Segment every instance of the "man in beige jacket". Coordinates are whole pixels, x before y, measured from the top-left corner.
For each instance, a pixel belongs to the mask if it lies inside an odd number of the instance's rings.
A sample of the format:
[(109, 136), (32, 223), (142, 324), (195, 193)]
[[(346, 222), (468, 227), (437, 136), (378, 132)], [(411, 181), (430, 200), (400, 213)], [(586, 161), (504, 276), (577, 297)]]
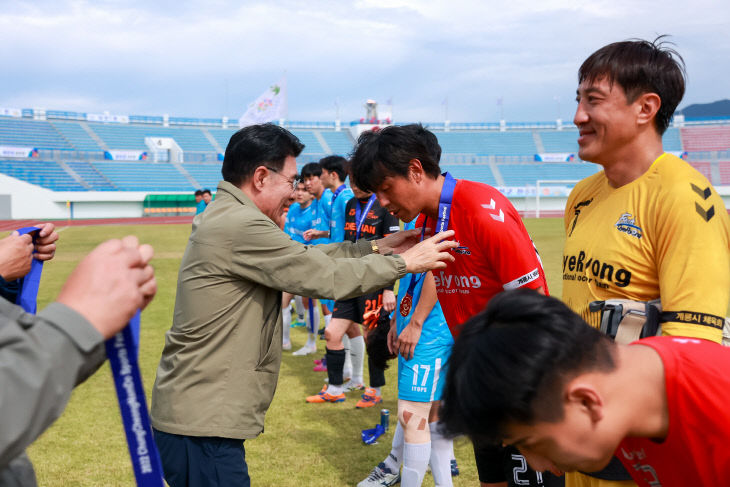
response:
[(152, 395), (152, 421), (166, 479), (170, 486), (250, 486), (243, 440), (254, 438), (263, 431), (265, 413), (271, 403), (278, 379), (282, 342), (281, 291), (319, 298), (347, 299), (383, 288), (408, 272), (415, 273), (443, 267), (454, 258), (447, 252), (457, 244), (447, 240), (454, 232), (443, 232), (414, 246), (420, 235), (418, 231), (400, 232), (379, 240), (308, 246), (292, 241), (275, 223), (293, 200), (296, 177), (296, 159), (305, 146), (289, 131), (271, 124), (248, 126), (233, 135), (226, 149), (216, 200), (196, 219), (180, 268), (172, 328), (168, 331)]

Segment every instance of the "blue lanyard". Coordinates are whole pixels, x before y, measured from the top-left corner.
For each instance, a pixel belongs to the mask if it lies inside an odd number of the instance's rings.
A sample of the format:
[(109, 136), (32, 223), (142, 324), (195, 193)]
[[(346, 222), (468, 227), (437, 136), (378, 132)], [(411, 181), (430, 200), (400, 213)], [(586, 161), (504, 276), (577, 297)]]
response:
[[(440, 233), (448, 229), (452, 201), (455, 188), (457, 181), (447, 172), (442, 174), (445, 178), (439, 200), (438, 217), (436, 229), (436, 233)], [(406, 294), (401, 301), (400, 312), (403, 317), (407, 317), (411, 310), (413, 297), (415, 288), (425, 275), (425, 272), (418, 275), (412, 275)], [(428, 217), (425, 217), (422, 227), (421, 242), (424, 238)]]
[[(138, 486), (148, 487), (163, 487), (162, 470), (158, 452), (153, 440), (140, 372), (137, 361), (140, 323), (140, 316), (138, 312), (124, 329), (105, 343), (107, 355), (111, 366), (129, 449)], [(30, 272), (23, 278), (17, 302), (26, 312), (35, 314), (37, 307), (37, 295), (44, 262), (33, 259)], [(40, 231), (38, 227), (27, 227), (17, 230), (21, 235)], [(37, 234), (33, 234), (34, 242)]]
[(331, 203), (333, 206), (336, 199), (339, 195), (346, 187), (346, 186), (344, 183), (338, 187), (334, 193), (331, 200)]
[(360, 237), (361, 229), (362, 225), (367, 217), (367, 215), (374, 203), (376, 198), (375, 194), (371, 194), (369, 199), (364, 210), (362, 210), (361, 202), (356, 199), (356, 213), (355, 218), (357, 226), (356, 227), (356, 242)]
[[(43, 262), (33, 258), (30, 271), (21, 280), (19, 291), (15, 302), (24, 309), (27, 313), (35, 314), (37, 310), (37, 297), (43, 266)], [(40, 229), (37, 227), (25, 227), (17, 230), (20, 235), (28, 234), (32, 234), (34, 244), (37, 237), (37, 233)]]
[(139, 330), (140, 322), (140, 315), (139, 310), (125, 328), (105, 343), (107, 356), (110, 363), (122, 419), (137, 485), (145, 487), (163, 487), (163, 474), (158, 451), (154, 443), (144, 391), (137, 359), (138, 349), (133, 333), (133, 328)]

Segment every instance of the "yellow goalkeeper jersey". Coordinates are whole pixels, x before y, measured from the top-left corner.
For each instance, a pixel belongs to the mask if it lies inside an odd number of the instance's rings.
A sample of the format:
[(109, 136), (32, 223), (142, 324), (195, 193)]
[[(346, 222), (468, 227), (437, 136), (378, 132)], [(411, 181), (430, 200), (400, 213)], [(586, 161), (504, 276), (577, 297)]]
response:
[(619, 188), (610, 187), (603, 171), (578, 182), (569, 196), (564, 217), (566, 236), (563, 259), (563, 301), (593, 326), (600, 327), (600, 313), (588, 311), (590, 301), (617, 298), (645, 301), (661, 298), (663, 312), (662, 334), (695, 337), (721, 342), (724, 319), (730, 297), (730, 219), (721, 198), (705, 177), (684, 161), (666, 152), (654, 161), (649, 170), (638, 179)]

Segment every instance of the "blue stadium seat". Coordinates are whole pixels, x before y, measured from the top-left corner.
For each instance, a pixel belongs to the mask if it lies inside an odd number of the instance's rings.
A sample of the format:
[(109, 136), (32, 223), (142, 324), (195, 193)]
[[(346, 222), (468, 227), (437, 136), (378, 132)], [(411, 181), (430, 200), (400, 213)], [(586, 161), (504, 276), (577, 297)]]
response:
[(42, 149), (71, 149), (73, 148), (69, 143), (49, 122), (45, 121), (28, 120), (0, 117), (0, 145), (27, 147)]
[(74, 179), (61, 167), (55, 162), (50, 161), (28, 160), (0, 160), (0, 173), (37, 185), (56, 191), (83, 191), (87, 190)]

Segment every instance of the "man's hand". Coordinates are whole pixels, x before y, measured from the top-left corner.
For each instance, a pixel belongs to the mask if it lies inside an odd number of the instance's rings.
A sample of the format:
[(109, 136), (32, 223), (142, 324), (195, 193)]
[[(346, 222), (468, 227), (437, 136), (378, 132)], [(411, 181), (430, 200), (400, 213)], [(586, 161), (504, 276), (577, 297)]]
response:
[(30, 271), (32, 259), (33, 245), (31, 235), (27, 234), (20, 236), (16, 230), (8, 236), (0, 240), (0, 276), (7, 281), (12, 281), (23, 277)]
[(128, 236), (120, 240), (110, 240), (101, 244), (85, 257), (72, 273), (64, 285), (56, 301), (68, 306), (81, 314), (107, 339), (111, 337), (124, 327), (138, 309), (143, 309), (153, 298), (157, 289), (153, 270), (149, 263), (154, 251), (150, 245), (140, 245), (136, 237)]
[[(400, 254), (406, 264), (406, 268), (407, 272), (416, 274), (435, 269), (446, 268), (446, 262), (450, 262), (454, 261), (454, 257), (448, 252), (449, 249), (457, 247), (458, 243), (452, 240), (444, 240), (454, 236), (454, 230), (447, 230), (422, 241), (416, 245)], [(394, 235), (406, 232), (399, 232)]]
[(55, 225), (49, 222), (36, 227), (40, 229), (36, 234), (35, 251), (33, 257), (37, 260), (42, 261), (46, 261), (50, 260), (54, 257), (56, 248), (55, 242), (59, 239), (59, 235), (55, 230)]
[(316, 239), (322, 238), (326, 238), (329, 236), (329, 232), (321, 230), (310, 229), (303, 232), (303, 237), (305, 241), (310, 241)]
[(395, 254), (400, 254), (419, 243), (421, 236), (421, 228), (417, 229), (414, 229), (396, 232), (378, 240), (376, 242), (379, 248), (379, 253), (386, 255)]
[(393, 291), (387, 289), (383, 291), (383, 298), (382, 304), (384, 311), (390, 313), (395, 309), (396, 305), (396, 299)]
[(411, 320), (398, 337), (397, 342), (397, 352), (407, 360), (412, 359), (416, 346), (420, 338), (422, 330), (422, 323), (419, 323), (412, 319)]

